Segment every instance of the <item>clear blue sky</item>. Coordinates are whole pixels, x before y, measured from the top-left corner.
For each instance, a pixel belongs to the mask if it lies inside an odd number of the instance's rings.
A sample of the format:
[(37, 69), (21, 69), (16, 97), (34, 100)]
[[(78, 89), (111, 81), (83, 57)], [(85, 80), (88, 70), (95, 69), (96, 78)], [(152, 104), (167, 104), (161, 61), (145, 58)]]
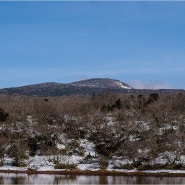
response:
[(0, 2), (0, 88), (46, 82), (56, 82), (65, 83), (90, 78), (104, 77), (122, 80), (137, 88), (181, 88), (185, 89), (185, 2), (110, 2), (106, 1), (98, 2), (55, 2), (49, 1), (47, 2)]

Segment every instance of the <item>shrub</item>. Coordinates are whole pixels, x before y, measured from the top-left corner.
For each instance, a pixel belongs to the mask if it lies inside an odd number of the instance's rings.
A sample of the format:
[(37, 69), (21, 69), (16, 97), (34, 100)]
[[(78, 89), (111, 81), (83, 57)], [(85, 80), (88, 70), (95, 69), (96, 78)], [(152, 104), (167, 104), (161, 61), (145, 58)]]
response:
[(142, 165), (143, 164), (139, 161), (134, 161), (133, 164), (134, 167), (136, 168)]
[(108, 148), (107, 146), (106, 148), (106, 145), (101, 143), (100, 144), (96, 144), (95, 148), (96, 146), (96, 150), (99, 154), (109, 157), (111, 153), (111, 152)]
[(134, 165), (132, 164), (122, 164), (124, 165), (115, 166), (117, 165), (113, 166), (113, 169), (125, 169), (129, 170), (134, 169)]
[(72, 170), (77, 169), (77, 165), (75, 164), (67, 164), (59, 163), (55, 165), (54, 168), (57, 169), (68, 169)]
[(100, 157), (99, 161), (100, 169), (102, 169), (102, 170), (107, 168), (108, 166), (108, 162), (107, 158), (103, 157)]
[(166, 168), (166, 164), (154, 164), (153, 166), (152, 164), (152, 169), (155, 170), (165, 169)]
[(177, 170), (181, 170), (183, 166), (182, 164), (174, 164), (173, 167), (173, 169)]
[(25, 171), (30, 172), (36, 172), (36, 170), (31, 168), (27, 168), (27, 170)]
[(0, 121), (4, 122), (4, 120), (5, 122), (9, 114), (5, 112), (1, 107), (0, 110)]
[(67, 155), (69, 151), (70, 150), (66, 147), (62, 149), (59, 149), (59, 153), (62, 155)]
[(3, 162), (1, 160), (0, 163), (0, 167), (3, 166)]
[(126, 164), (119, 166), (119, 169), (125, 169), (129, 170), (134, 169), (134, 168), (133, 164)]
[(153, 166), (149, 164), (143, 164), (145, 165), (141, 165), (137, 168), (139, 171), (152, 170), (153, 170)]
[(170, 164), (156, 164), (152, 165), (148, 164), (143, 164), (145, 165), (142, 165), (137, 168), (139, 171), (150, 170), (157, 170), (161, 169), (176, 170), (180, 170), (184, 169), (183, 165), (181, 164), (172, 164), (174, 165)]
[(165, 167), (166, 169), (173, 170), (182, 170), (183, 169), (183, 165), (181, 164), (166, 164)]
[(30, 156), (35, 156), (36, 152), (38, 149), (39, 148), (38, 145), (36, 138), (28, 138), (28, 145), (30, 149)]
[(17, 166), (18, 167), (27, 167), (27, 164), (23, 162), (19, 162)]

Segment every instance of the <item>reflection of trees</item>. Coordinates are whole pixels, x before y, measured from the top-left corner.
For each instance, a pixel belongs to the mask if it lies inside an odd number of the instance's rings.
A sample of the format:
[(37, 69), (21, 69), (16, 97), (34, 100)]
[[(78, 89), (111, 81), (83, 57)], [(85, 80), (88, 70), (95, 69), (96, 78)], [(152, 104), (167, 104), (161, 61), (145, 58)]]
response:
[(29, 184), (43, 184), (47, 185), (52, 184), (72, 184), (70, 185), (77, 184), (185, 184), (185, 177), (158, 177), (138, 176), (88, 176), (78, 175), (80, 176), (72, 175), (53, 175), (39, 174), (33, 175), (19, 174), (0, 174), (0, 184)]
[(76, 179), (78, 178), (74, 175), (59, 175), (55, 176), (53, 183), (54, 184), (74, 184), (72, 183), (76, 184)]
[(147, 177), (143, 176), (142, 179), (143, 180), (142, 183), (139, 184), (184, 184), (185, 182), (185, 178), (183, 177)]
[(5, 184), (3, 185), (10, 184), (27, 184), (27, 180), (26, 176), (27, 175), (23, 176), (12, 174), (1, 174), (0, 179), (0, 184)]
[(108, 181), (107, 176), (103, 176), (99, 178), (100, 182), (99, 180), (99, 184), (108, 184)]

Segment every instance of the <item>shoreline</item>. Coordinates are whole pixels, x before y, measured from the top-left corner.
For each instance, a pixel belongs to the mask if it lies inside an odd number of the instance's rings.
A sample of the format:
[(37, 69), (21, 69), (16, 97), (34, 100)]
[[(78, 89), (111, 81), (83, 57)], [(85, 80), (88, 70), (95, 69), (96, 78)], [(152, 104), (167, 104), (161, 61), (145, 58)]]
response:
[(29, 175), (34, 174), (38, 174), (55, 175), (78, 175), (95, 176), (146, 176), (163, 177), (185, 177), (185, 171), (181, 172), (174, 173), (174, 171), (172, 172), (166, 172), (164, 171), (158, 172), (152, 171), (154, 172), (141, 171), (127, 172), (119, 171), (97, 170), (99, 171), (83, 170), (69, 170), (51, 171), (46, 171), (28, 170), (11, 170), (7, 169), (9, 170), (0, 170), (0, 173), (8, 173), (21, 174), (25, 174)]

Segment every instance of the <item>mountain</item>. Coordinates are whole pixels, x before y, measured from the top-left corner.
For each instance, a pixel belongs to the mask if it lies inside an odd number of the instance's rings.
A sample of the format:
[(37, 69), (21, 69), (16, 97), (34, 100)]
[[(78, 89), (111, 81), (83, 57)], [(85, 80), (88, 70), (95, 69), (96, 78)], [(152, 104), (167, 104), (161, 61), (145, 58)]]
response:
[(117, 80), (106, 78), (95, 78), (91, 79), (85, 80), (69, 83), (68, 84), (51, 82), (49, 83), (44, 83), (29, 85), (24, 86), (20, 87), (16, 87), (0, 89), (0, 94), (24, 95), (27, 96), (59, 96), (80, 95), (90, 95), (102, 92), (103, 91), (108, 91), (120, 93), (130, 93), (134, 94), (147, 93), (167, 93), (180, 92), (185, 93), (185, 91), (183, 90), (166, 89), (152, 90), (145, 90), (147, 89), (141, 90), (135, 89), (130, 86), (127, 84), (119, 80)]
[(18, 95), (35, 96), (54, 96), (73, 95), (78, 95), (76, 94), (86, 95), (100, 92), (101, 91), (106, 89), (107, 90), (119, 91), (120, 90), (128, 90), (133, 88), (131, 87), (125, 83), (118, 80), (116, 80), (105, 78), (94, 78), (96, 79), (81, 80), (83, 81), (74, 82), (66, 84), (60, 83), (56, 83), (54, 82), (37, 84), (18, 87), (0, 89), (0, 94), (14, 94)]
[(131, 89), (133, 88), (129, 86), (129, 85), (125, 83), (120, 81), (121, 80), (115, 80), (107, 78), (96, 78), (92, 79), (84, 80), (80, 81), (71, 83), (69, 83), (69, 85), (81, 87), (98, 88), (115, 89)]

